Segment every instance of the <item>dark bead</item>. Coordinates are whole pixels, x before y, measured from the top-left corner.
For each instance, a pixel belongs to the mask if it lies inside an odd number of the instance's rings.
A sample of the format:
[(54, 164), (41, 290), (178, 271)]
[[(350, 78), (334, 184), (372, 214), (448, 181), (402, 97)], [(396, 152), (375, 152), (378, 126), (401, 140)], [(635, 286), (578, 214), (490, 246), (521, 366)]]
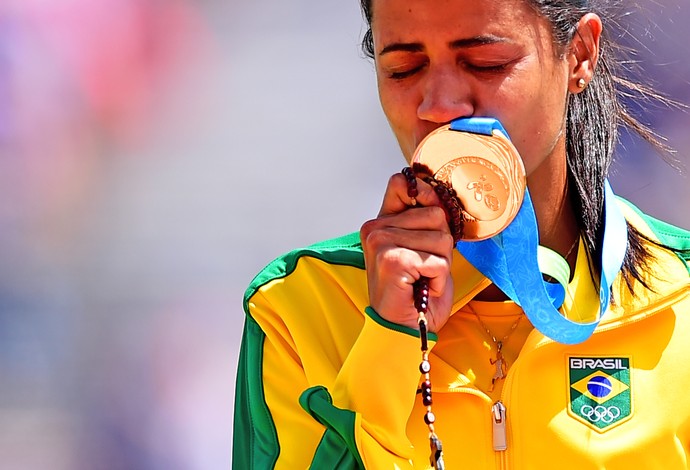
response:
[(426, 313), (428, 308), (429, 296), (429, 287), (427, 278), (423, 277), (416, 281), (413, 287), (413, 299), (415, 307), (418, 312), (422, 312)]
[(406, 177), (407, 181), (407, 193), (409, 197), (414, 198), (418, 196), (417, 182), (416, 177), (413, 171), (410, 167), (406, 167), (402, 169), (402, 174)]
[(421, 373), (426, 374), (430, 372), (431, 368), (430, 362), (425, 360), (420, 363), (419, 369)]
[(432, 399), (430, 395), (426, 395), (428, 396), (423, 396), (423, 397), (422, 401), (425, 406), (431, 406), (432, 404)]
[(427, 389), (429, 394), (431, 391), (432, 385), (430, 381), (429, 380), (425, 380), (421, 385), (422, 394), (423, 392), (424, 394)]
[(435, 416), (432, 411), (429, 411), (425, 414), (424, 419), (425, 423), (428, 425), (433, 424), (435, 421)]

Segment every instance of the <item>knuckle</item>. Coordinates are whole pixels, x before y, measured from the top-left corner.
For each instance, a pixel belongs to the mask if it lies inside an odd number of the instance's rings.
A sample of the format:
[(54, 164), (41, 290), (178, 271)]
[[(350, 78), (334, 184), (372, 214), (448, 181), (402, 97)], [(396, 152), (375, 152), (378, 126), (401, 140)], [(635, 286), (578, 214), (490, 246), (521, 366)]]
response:
[(451, 233), (449, 232), (439, 232), (439, 243), (443, 246), (448, 247), (451, 251), (455, 243), (454, 239)]
[(360, 239), (363, 245), (367, 242), (369, 235), (375, 230), (376, 226), (376, 219), (371, 219), (364, 222), (360, 228)]
[(428, 208), (431, 216), (432, 216), (436, 219), (437, 218), (444, 218), (445, 220), (445, 212), (442, 207), (436, 206), (432, 206)]
[(403, 174), (401, 173), (396, 173), (392, 175), (391, 175), (388, 182), (388, 187), (391, 188), (397, 188), (401, 187), (406, 184), (406, 180)]
[(434, 277), (444, 276), (449, 271), (450, 265), (446, 257), (438, 256), (430, 256), (425, 262), (426, 267), (433, 273)]
[(419, 192), (421, 197), (423, 197), (426, 201), (431, 202), (435, 202), (439, 201), (438, 196), (435, 190), (430, 184), (426, 182), (422, 182), (422, 183), (418, 185)]
[(379, 227), (379, 225), (375, 219), (366, 223), (365, 222), (366, 228), (363, 227), (362, 231), (360, 233), (363, 238), (363, 244), (370, 248), (376, 249), (387, 243), (389, 238), (387, 232)]
[(383, 250), (377, 253), (376, 260), (377, 270), (381, 273), (393, 273), (403, 268), (405, 255), (398, 249), (389, 249), (387, 250)]
[(360, 240), (364, 248), (365, 247), (376, 247), (382, 244), (389, 242), (390, 236), (386, 227), (386, 223), (382, 217), (378, 217), (364, 222), (360, 228)]

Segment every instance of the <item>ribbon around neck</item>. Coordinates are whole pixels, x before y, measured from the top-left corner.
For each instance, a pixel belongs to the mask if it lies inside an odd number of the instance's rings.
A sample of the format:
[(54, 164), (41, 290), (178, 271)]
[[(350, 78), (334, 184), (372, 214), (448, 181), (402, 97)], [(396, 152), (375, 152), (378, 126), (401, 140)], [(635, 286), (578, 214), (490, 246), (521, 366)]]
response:
[[(627, 226), (610, 185), (606, 179), (604, 191), (604, 229), (602, 253), (602, 270), (599, 286), (599, 311), (595, 321), (584, 323), (575, 322), (563, 316), (558, 310), (564, 301), (566, 286), (562, 283), (569, 278), (569, 267), (560, 255), (559, 265), (549, 270), (539, 265), (544, 263), (544, 253), (539, 253), (546, 248), (539, 246), (537, 221), (529, 192), (526, 188), (521, 207), (512, 222), (502, 231), (491, 238), (479, 241), (459, 240), (456, 245), (457, 250), (477, 269), (488, 278), (512, 300), (521, 307), (536, 329), (553, 340), (565, 344), (578, 344), (590, 337), (609, 305), (612, 284), (621, 268), (627, 247)], [(451, 130), (489, 135), (497, 131), (509, 136), (498, 120), (491, 118), (462, 118), (451, 122)], [(558, 285), (544, 281), (541, 273), (553, 270), (560, 272)]]

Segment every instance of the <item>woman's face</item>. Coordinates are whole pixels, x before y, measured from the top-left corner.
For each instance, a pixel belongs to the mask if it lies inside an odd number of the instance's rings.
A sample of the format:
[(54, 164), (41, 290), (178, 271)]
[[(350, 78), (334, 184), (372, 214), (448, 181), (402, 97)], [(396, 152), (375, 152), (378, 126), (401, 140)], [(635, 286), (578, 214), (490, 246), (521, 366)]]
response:
[(507, 130), (523, 159), (529, 176), (546, 161), (560, 160), (565, 165), (564, 133), (566, 102), (568, 94), (568, 63), (554, 47), (549, 23), (538, 15), (522, 0), (479, 1), (475, 0), (373, 0), (372, 28), (378, 84), (382, 106), (404, 154), (409, 162), (418, 143), (434, 129), (458, 117), (487, 116), (498, 118)]

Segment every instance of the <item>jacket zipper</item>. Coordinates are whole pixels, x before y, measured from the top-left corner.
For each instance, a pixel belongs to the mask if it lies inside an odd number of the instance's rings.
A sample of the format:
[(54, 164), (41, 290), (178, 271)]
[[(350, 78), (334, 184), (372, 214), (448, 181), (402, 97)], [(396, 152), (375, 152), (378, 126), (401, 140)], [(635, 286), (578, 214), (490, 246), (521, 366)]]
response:
[(506, 406), (499, 400), (493, 404), (492, 409), (493, 447), (495, 451), (505, 451), (507, 448), (506, 422)]
[(506, 468), (507, 433), (506, 424), (506, 408), (502, 401), (498, 400), (491, 407), (493, 439), (493, 448), (496, 453), (497, 468), (502, 469)]

